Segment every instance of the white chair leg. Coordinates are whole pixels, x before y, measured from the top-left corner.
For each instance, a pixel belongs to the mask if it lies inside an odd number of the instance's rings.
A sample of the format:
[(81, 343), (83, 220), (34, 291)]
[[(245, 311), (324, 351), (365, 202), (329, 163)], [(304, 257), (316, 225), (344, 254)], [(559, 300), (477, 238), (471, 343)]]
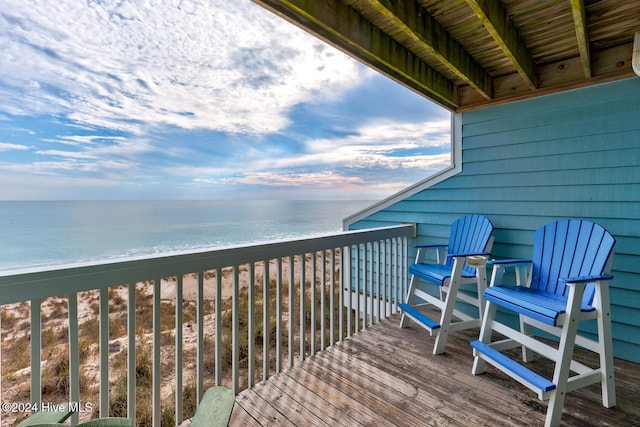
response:
[(596, 292), (594, 300), (596, 306), (600, 313), (597, 324), (598, 328), (598, 348), (600, 359), (602, 396), (602, 405), (608, 408), (616, 406), (616, 397), (613, 358), (612, 335), (609, 294), (608, 287), (600, 282), (596, 282)]
[(433, 354), (443, 354), (448, 336), (451, 320), (455, 306), (459, 285), (459, 279), (461, 276), (463, 267), (465, 263), (464, 259), (459, 258), (455, 258), (448, 289), (441, 313), (440, 322), (441, 327), (440, 328), (434, 345)]
[(446, 294), (446, 296), (442, 310), (440, 320), (441, 327), (438, 330), (438, 334), (434, 345), (433, 354), (437, 355), (443, 353), (445, 348), (452, 316), (456, 301), (456, 297), (459, 285), (457, 280), (452, 280), (449, 286), (449, 290)]
[[(487, 301), (485, 304), (485, 308), (479, 338), (480, 341), (487, 344), (491, 343), (492, 324), (496, 314), (496, 305)], [(485, 361), (478, 356), (475, 356), (472, 368), (472, 375), (479, 375), (483, 373), (485, 368)]]
[[(414, 303), (415, 298), (414, 294), (419, 278), (414, 275), (412, 275), (409, 288), (404, 302), (410, 305)], [(410, 318), (403, 313), (401, 317), (400, 326), (402, 328), (406, 328), (409, 323)]]
[[(520, 331), (524, 334), (530, 336), (532, 335), (531, 325), (527, 324), (523, 315), (519, 315)], [(529, 363), (534, 361), (534, 352), (529, 348), (523, 345), (522, 348), (522, 358), (525, 363)]]
[(558, 349), (558, 358), (555, 362), (555, 366), (553, 378), (553, 382), (556, 386), (555, 391), (550, 396), (545, 423), (545, 427), (559, 426), (560, 424), (565, 399), (567, 392), (567, 385), (574, 348), (577, 329), (579, 321), (577, 318), (580, 312), (584, 287), (577, 288), (573, 286), (569, 289), (568, 301), (566, 311), (566, 317), (563, 324)]

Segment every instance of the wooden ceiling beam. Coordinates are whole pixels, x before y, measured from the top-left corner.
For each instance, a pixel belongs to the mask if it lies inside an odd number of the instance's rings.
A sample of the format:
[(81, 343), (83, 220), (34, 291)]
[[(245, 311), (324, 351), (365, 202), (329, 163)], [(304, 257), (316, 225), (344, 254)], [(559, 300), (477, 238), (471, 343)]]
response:
[(456, 87), (450, 81), (403, 46), (364, 18), (360, 14), (340, 0), (252, 0), (256, 3), (277, 14), (303, 29), (397, 81), (451, 110), (458, 108)]
[(573, 15), (578, 46), (585, 78), (590, 79), (592, 75), (589, 42), (586, 25), (586, 16), (584, 4), (584, 0), (571, 0), (571, 7)]
[(440, 23), (414, 1), (400, 2), (389, 0), (369, 0), (370, 4), (383, 14), (415, 42), (425, 49), (470, 86), (477, 90), (485, 99), (492, 99), (492, 86), (490, 76), (465, 50), (460, 44), (455, 41)]
[(534, 62), (527, 49), (526, 45), (503, 6), (500, 0), (466, 0), (469, 5), (491, 35), (500, 48), (512, 63), (520, 75), (531, 89), (536, 89), (537, 85), (537, 81)]
[(547, 95), (594, 84), (618, 80), (622, 78), (630, 78), (635, 75), (632, 69), (632, 42), (592, 52), (592, 76), (589, 80), (583, 77), (581, 58), (575, 57), (548, 64), (541, 65), (538, 69), (539, 79), (539, 88), (533, 92), (525, 85), (517, 74), (506, 75), (494, 79), (494, 97), (488, 101), (478, 95), (474, 89), (467, 87), (463, 87), (459, 90), (461, 106), (456, 110), (462, 112), (492, 105), (497, 105), (538, 96)]

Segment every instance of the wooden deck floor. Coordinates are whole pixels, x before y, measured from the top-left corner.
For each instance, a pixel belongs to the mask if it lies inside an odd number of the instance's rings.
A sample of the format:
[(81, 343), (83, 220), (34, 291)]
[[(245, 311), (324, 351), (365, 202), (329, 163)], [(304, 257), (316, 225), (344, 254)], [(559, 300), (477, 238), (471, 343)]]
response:
[[(254, 387), (238, 394), (230, 425), (235, 426), (454, 426), (527, 426), (544, 425), (547, 403), (538, 400), (535, 394), (488, 365), (486, 374), (476, 376), (471, 375), (472, 355), (468, 342), (477, 338), (477, 331), (451, 333), (445, 354), (438, 356), (431, 355), (434, 339), (414, 324), (405, 329), (398, 328), (399, 316), (377, 324)], [(601, 405), (599, 384), (570, 393), (566, 400), (562, 421), (566, 426), (640, 426), (640, 365), (616, 359), (617, 407), (608, 409)], [(544, 359), (534, 362), (535, 369), (548, 374), (551, 367)]]

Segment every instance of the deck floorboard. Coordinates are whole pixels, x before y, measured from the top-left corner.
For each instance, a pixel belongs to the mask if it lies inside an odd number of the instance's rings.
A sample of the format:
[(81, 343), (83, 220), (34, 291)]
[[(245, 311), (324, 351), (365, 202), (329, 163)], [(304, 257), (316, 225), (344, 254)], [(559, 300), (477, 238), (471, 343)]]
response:
[[(406, 329), (399, 328), (399, 316), (395, 315), (389, 319), (376, 324), (282, 372), (238, 395), (230, 424), (234, 426), (443, 426), (544, 425), (547, 403), (540, 401), (535, 394), (489, 365), (482, 376), (471, 375), (472, 351), (468, 343), (477, 338), (477, 331), (464, 331), (450, 334), (445, 354), (436, 356), (432, 354), (434, 339), (423, 329), (413, 323)], [(568, 393), (562, 419), (562, 426), (637, 426), (640, 419), (640, 405), (636, 404), (640, 389), (640, 365), (617, 359), (614, 363), (616, 371), (617, 406), (608, 410), (601, 405), (599, 384)], [(543, 375), (551, 376), (552, 365), (540, 358), (529, 365)], [(576, 350), (576, 356), (583, 362), (592, 364), (595, 359), (588, 351)]]

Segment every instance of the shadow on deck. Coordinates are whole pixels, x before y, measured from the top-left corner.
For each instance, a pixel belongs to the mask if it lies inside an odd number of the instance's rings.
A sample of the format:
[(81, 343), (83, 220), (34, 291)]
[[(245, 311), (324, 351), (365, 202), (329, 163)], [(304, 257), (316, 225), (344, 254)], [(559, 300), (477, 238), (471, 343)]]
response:
[[(488, 365), (485, 375), (476, 376), (471, 375), (472, 351), (467, 342), (477, 338), (478, 332), (473, 330), (450, 334), (445, 354), (437, 356), (432, 355), (434, 339), (413, 323), (406, 329), (399, 329), (399, 314), (371, 327), (238, 395), (230, 426), (280, 425), (287, 426), (387, 426), (494, 425), (529, 426), (544, 424), (547, 402), (540, 401), (535, 394)], [(562, 426), (632, 426), (640, 422), (640, 406), (636, 403), (640, 390), (640, 365), (615, 359), (617, 406), (608, 410), (601, 405), (599, 383), (568, 394), (562, 419)], [(540, 357), (532, 366), (540, 373), (550, 376), (551, 364)], [(576, 351), (581, 358), (586, 352)], [(585, 361), (594, 360), (590, 354)]]

